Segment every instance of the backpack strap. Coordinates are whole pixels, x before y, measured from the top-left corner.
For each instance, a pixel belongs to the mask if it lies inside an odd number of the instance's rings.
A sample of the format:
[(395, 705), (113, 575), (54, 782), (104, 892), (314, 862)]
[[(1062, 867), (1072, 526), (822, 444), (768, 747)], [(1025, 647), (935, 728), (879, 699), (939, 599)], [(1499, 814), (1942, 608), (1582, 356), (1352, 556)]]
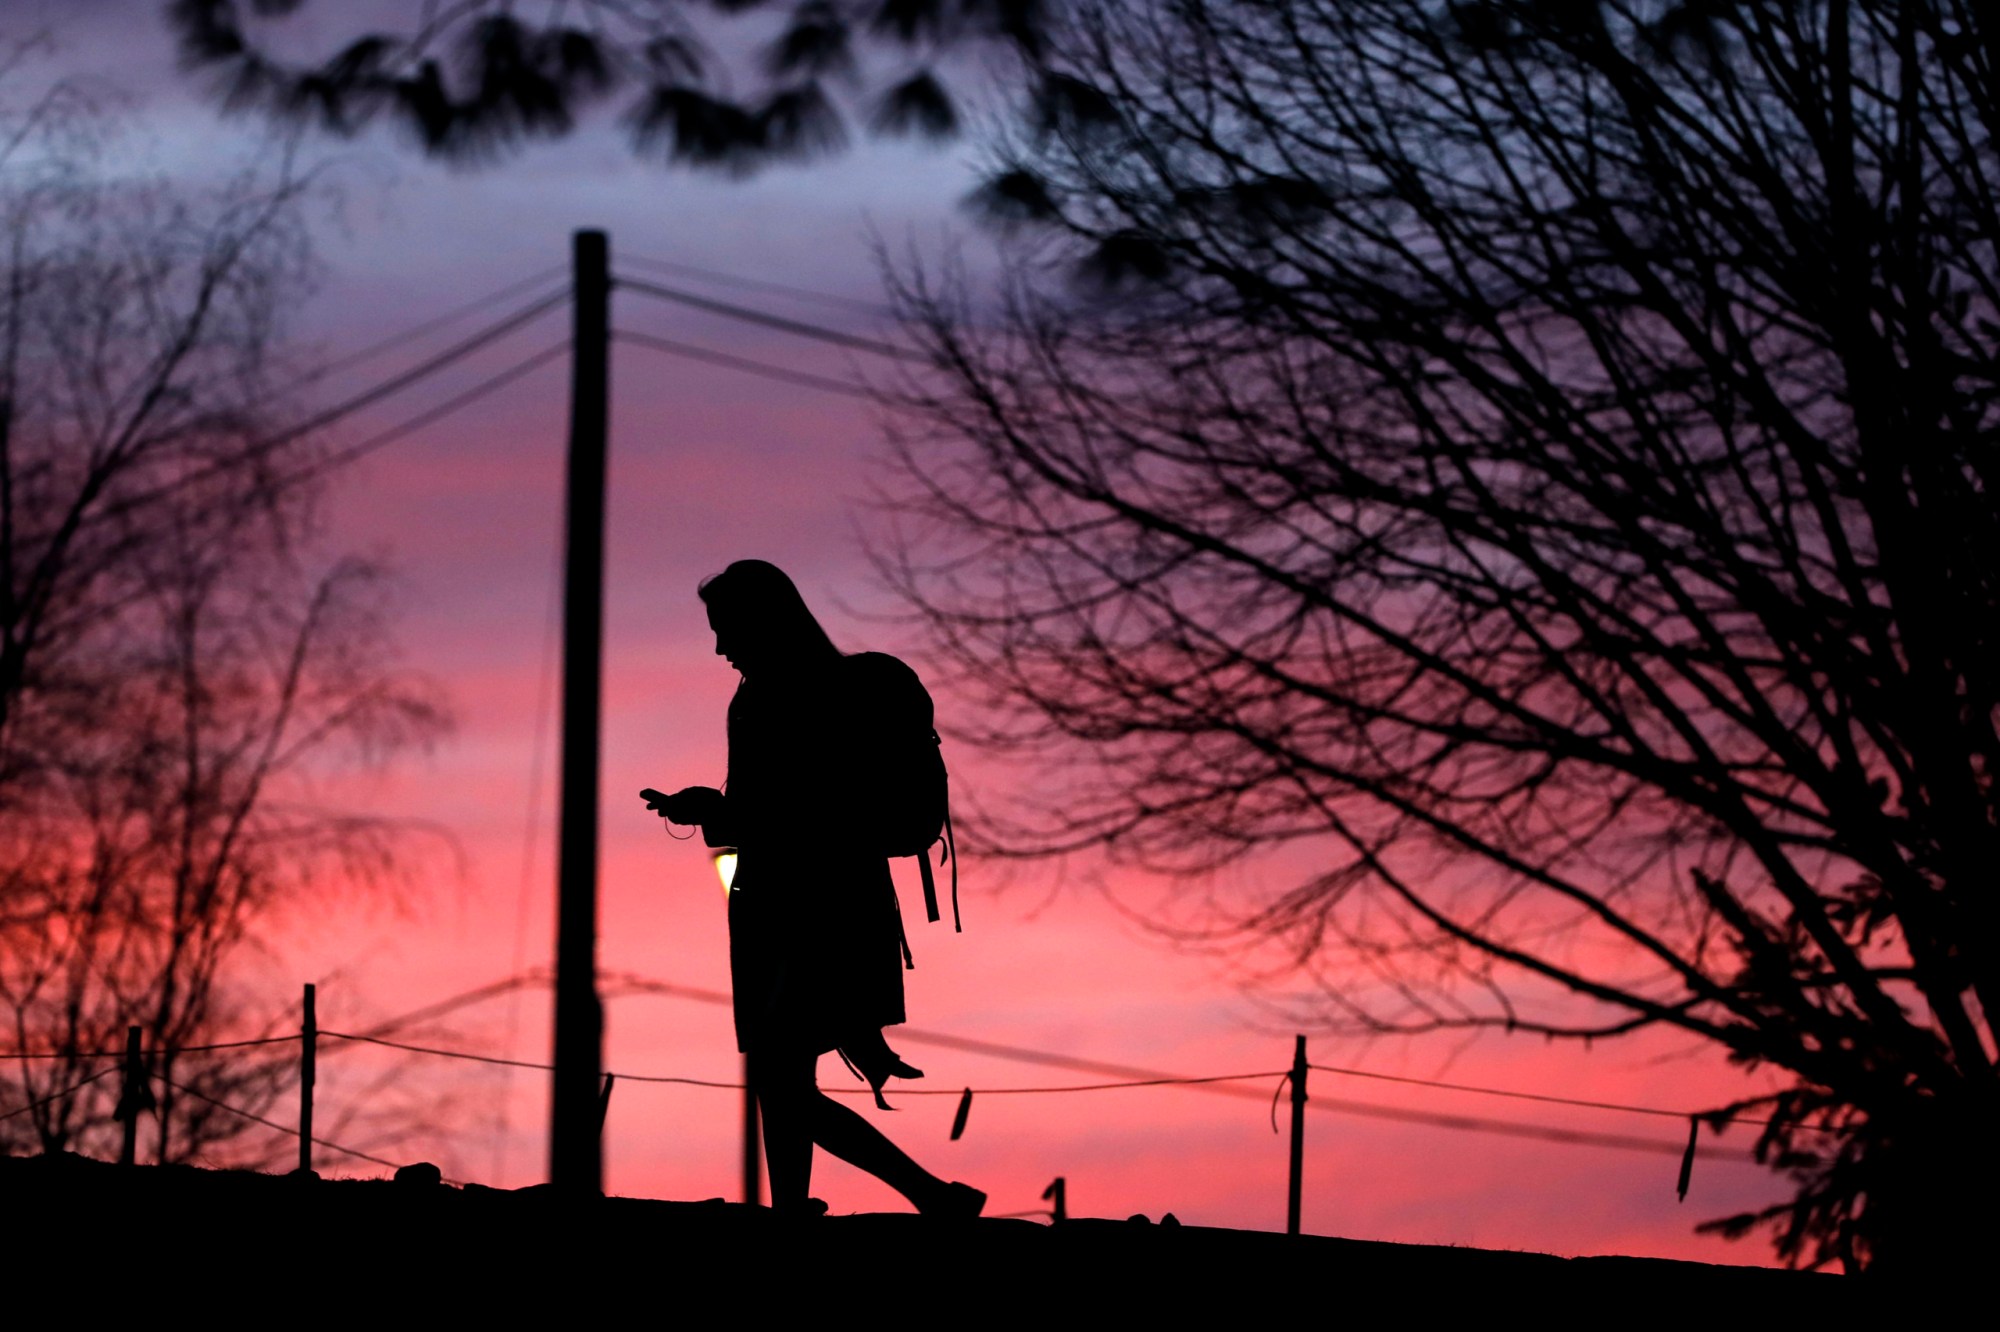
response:
[(891, 895), (895, 910), (895, 916), (898, 927), (899, 946), (905, 970), (914, 970), (914, 961), (908, 939), (899, 897), (891, 881)]
[[(940, 918), (940, 913), (935, 882), (926, 848), (918, 857), (927, 918), (928, 922), (937, 922)], [(954, 905), (956, 914), (955, 890), (956, 866), (953, 862), (954, 887)]]
[(960, 917), (958, 893), (958, 858), (956, 854), (948, 803), (947, 802), (944, 824), (945, 857), (949, 858), (951, 866), (951, 894), (953, 909), (955, 932), (962, 932), (962, 923)]

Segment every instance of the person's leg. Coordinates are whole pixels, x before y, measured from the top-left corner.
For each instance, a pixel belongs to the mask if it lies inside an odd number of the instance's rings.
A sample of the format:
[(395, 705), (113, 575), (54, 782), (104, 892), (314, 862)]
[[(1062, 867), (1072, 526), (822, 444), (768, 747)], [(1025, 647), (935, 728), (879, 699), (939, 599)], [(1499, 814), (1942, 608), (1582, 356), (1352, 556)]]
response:
[(881, 1179), (904, 1196), (921, 1211), (976, 1215), (985, 1196), (965, 1185), (947, 1182), (923, 1169), (864, 1117), (815, 1089), (810, 1100), (812, 1140), (837, 1157)]
[(814, 1125), (813, 1100), (822, 1099), (814, 1083), (816, 1054), (787, 1050), (764, 1050), (751, 1052), (748, 1075), (758, 1100), (771, 1199), (773, 1210), (792, 1211), (805, 1209), (810, 1191)]

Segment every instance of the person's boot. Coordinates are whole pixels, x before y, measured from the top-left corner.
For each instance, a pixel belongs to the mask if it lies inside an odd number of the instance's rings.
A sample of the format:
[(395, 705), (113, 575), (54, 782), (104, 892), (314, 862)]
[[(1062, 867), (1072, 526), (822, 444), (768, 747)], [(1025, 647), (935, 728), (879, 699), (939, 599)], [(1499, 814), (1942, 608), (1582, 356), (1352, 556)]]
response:
[(889, 1078), (918, 1079), (924, 1076), (923, 1072), (904, 1061), (888, 1046), (881, 1030), (877, 1028), (857, 1035), (839, 1047), (838, 1053), (856, 1075), (868, 1083), (878, 1108), (892, 1110), (881, 1090)]
[(987, 1194), (963, 1182), (942, 1182), (927, 1205), (919, 1205), (920, 1214), (942, 1218), (972, 1219), (978, 1217), (987, 1201)]

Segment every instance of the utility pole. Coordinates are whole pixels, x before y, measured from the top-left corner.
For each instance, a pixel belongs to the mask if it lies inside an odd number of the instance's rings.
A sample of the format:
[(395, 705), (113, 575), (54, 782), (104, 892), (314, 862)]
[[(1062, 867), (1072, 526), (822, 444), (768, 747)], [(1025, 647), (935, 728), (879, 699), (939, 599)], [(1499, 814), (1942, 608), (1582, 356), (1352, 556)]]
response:
[(307, 982), (303, 987), (302, 1008), (302, 1041), (299, 1086), (300, 1097), (297, 1172), (302, 1178), (311, 1176), (314, 1123), (314, 1091), (316, 1080), (316, 1047), (318, 1030), (316, 1015), (316, 985)]
[(1289, 1158), (1287, 1206), (1287, 1234), (1301, 1234), (1302, 1212), (1303, 1140), (1305, 1124), (1305, 1108), (1308, 1100), (1307, 1083), (1309, 1068), (1305, 1035), (1295, 1036), (1295, 1054), (1289, 1077), (1291, 1088), (1291, 1132)]
[(571, 1197), (598, 1196), (602, 1189), (599, 1110), (602, 1016), (596, 984), (596, 962), (602, 615), (608, 402), (609, 239), (603, 231), (581, 230), (573, 234), (573, 371), (567, 482), (565, 596), (553, 1077), (549, 1177), (559, 1193)]

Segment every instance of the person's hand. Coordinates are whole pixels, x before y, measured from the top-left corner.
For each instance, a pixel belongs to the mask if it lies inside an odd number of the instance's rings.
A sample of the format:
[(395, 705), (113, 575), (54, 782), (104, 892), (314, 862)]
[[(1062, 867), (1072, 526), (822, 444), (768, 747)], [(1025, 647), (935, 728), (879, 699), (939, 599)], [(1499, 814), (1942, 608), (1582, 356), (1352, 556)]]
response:
[(673, 823), (692, 826), (704, 824), (716, 817), (720, 809), (723, 794), (714, 788), (695, 786), (667, 795), (649, 789), (641, 792), (649, 807)]

